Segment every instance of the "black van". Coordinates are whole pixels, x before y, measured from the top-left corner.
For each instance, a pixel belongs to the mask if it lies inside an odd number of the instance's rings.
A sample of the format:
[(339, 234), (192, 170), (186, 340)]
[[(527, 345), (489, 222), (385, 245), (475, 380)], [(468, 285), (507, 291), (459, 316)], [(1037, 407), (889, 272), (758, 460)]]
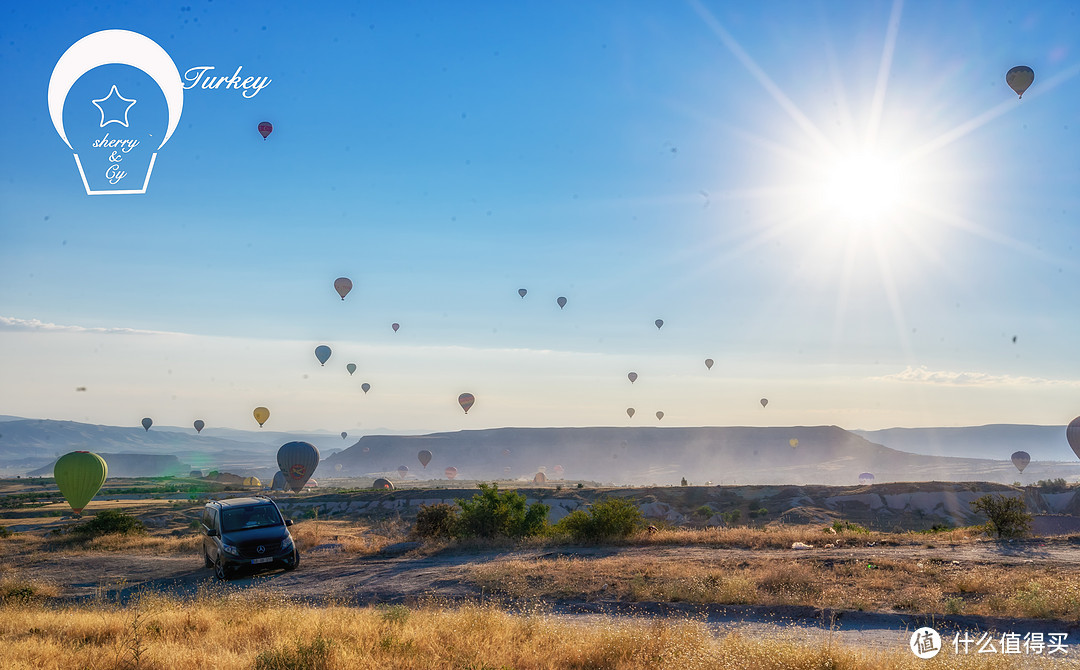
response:
[(232, 573), (248, 567), (253, 570), (281, 568), (292, 571), (299, 566), (299, 553), (288, 530), (292, 520), (284, 520), (274, 501), (264, 495), (215, 501), (206, 504), (201, 522), (204, 534), (202, 549), (205, 567), (214, 567), (216, 578), (224, 580)]

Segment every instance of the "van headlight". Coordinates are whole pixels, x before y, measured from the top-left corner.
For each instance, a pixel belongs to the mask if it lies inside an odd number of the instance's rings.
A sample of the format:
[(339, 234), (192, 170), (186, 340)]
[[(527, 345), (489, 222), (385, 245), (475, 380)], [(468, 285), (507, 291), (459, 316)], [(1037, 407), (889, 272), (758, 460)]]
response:
[(280, 549), (285, 550), (293, 546), (293, 542), (291, 536), (286, 536), (281, 542)]
[(236, 546), (222, 543), (222, 550), (227, 553), (235, 556), (239, 556), (239, 551)]

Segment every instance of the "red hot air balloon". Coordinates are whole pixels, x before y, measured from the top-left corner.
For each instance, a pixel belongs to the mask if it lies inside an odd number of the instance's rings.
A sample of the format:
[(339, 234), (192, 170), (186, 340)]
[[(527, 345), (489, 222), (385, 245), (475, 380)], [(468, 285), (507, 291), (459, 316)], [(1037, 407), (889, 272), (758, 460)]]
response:
[(450, 466), (445, 469), (444, 473), (447, 478), (451, 480), (455, 479), (458, 473), (457, 467)]
[(467, 415), (469, 409), (473, 406), (475, 402), (475, 398), (473, 394), (469, 393), (462, 393), (458, 399), (459, 404)]
[(258, 131), (262, 136), (264, 140), (271, 134), (273, 130), (273, 125), (269, 122), (265, 121), (258, 124)]
[(334, 282), (335, 291), (339, 294), (343, 302), (348, 293), (352, 290), (353, 286), (352, 282), (349, 278), (343, 277), (339, 277)]

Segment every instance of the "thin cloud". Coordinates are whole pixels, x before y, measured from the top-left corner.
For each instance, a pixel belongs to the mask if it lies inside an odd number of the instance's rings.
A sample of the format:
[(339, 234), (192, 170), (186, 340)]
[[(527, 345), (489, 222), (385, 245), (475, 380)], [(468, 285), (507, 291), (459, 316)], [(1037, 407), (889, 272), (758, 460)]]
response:
[(1061, 386), (1080, 387), (1080, 381), (1072, 380), (1058, 380), (1042, 378), (1005, 375), (995, 375), (981, 372), (963, 371), (930, 370), (923, 366), (915, 367), (907, 366), (902, 372), (870, 378), (875, 381), (889, 381), (930, 384), (949, 386)]
[(53, 332), (76, 333), (109, 334), (167, 335), (182, 335), (184, 334), (161, 331), (142, 330), (129, 328), (109, 328), (74, 326), (49, 323), (34, 319), (29, 320), (0, 316), (0, 331), (21, 332)]

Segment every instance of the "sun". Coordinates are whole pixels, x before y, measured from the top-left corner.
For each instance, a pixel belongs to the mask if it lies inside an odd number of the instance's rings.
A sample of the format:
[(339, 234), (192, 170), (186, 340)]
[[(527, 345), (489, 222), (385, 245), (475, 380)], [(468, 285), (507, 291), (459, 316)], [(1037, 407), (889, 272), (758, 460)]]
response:
[(859, 226), (879, 226), (897, 221), (899, 213), (908, 202), (911, 195), (908, 189), (909, 179), (900, 161), (875, 152), (863, 151), (837, 157), (824, 163), (821, 172), (821, 181), (814, 190), (819, 196), (818, 206), (827, 217), (838, 219), (845, 224)]

